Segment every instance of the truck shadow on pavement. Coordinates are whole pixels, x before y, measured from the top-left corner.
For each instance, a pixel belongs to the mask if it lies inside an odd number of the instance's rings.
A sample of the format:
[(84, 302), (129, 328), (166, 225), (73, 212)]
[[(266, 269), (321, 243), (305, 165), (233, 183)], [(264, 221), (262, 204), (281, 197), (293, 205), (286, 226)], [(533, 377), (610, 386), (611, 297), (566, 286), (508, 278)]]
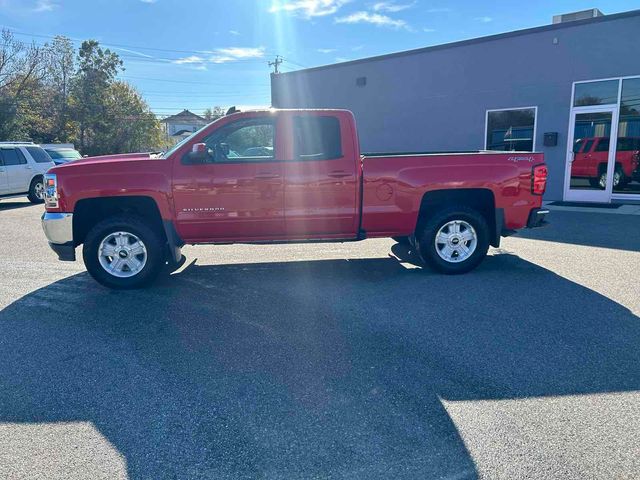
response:
[(0, 212), (5, 210), (9, 210), (28, 207), (33, 206), (33, 204), (27, 201), (23, 202), (1, 201), (0, 199)]
[(544, 228), (519, 230), (517, 236), (530, 239), (622, 250), (640, 252), (640, 215), (627, 215), (575, 212), (564, 212), (555, 210), (550, 213), (550, 224)]
[(0, 422), (24, 423), (90, 421), (126, 459), (129, 478), (477, 478), (476, 466), (441, 400), (506, 399), (640, 390), (640, 323), (632, 312), (609, 299), (515, 256), (503, 254), (491, 256), (471, 275), (447, 277), (410, 269), (395, 259), (334, 260), (204, 266), (194, 265), (147, 291), (111, 292), (95, 284), (85, 273), (72, 276), (24, 296), (0, 312), (0, 379), (2, 388)]

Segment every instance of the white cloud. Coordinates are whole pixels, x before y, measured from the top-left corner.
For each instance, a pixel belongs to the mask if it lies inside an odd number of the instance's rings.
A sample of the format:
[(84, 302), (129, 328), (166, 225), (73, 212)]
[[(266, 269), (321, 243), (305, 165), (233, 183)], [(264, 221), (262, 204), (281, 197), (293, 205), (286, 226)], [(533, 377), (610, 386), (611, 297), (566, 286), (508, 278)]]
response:
[(229, 32), (231, 35), (238, 36), (240, 35), (240, 32), (235, 30), (230, 30)]
[(414, 6), (416, 2), (400, 4), (390, 1), (381, 1), (373, 5), (373, 10), (377, 12), (385, 12), (394, 13), (402, 11), (410, 8)]
[(202, 57), (194, 55), (191, 56), (182, 58), (173, 61), (173, 63), (178, 64), (193, 64), (204, 63), (206, 60)]
[(149, 4), (152, 4), (157, 2), (157, 0), (140, 0), (141, 2)]
[(228, 48), (221, 48), (209, 53), (215, 53), (208, 59), (213, 63), (225, 63), (238, 60), (262, 58), (265, 56), (265, 48), (263, 47), (252, 48), (238, 47), (232, 47)]
[(230, 47), (228, 48), (221, 48), (209, 51), (202, 51), (201, 54), (208, 56), (193, 55), (174, 60), (172, 63), (180, 65), (203, 66), (207, 63), (222, 64), (242, 60), (263, 58), (265, 55), (265, 47)]
[(493, 18), (488, 16), (482, 16), (480, 17), (476, 17), (475, 20), (480, 22), (483, 23), (488, 23), (493, 21)]
[(345, 17), (337, 18), (334, 22), (339, 23), (353, 24), (358, 23), (367, 23), (379, 26), (384, 26), (396, 28), (409, 28), (408, 24), (404, 20), (394, 19), (388, 16), (376, 13), (371, 13), (364, 11), (359, 11)]
[(351, 50), (355, 52), (363, 49), (366, 47), (363, 45), (352, 46)]
[(337, 51), (337, 49), (333, 48), (319, 48), (316, 50), (320, 53), (327, 54), (332, 53)]
[(35, 6), (32, 11), (35, 12), (46, 12), (51, 11), (60, 6), (58, 4), (55, 0), (38, 0)]
[(435, 8), (431, 8), (426, 10), (427, 13), (444, 13), (453, 11), (450, 9), (452, 8), (442, 7), (437, 7)]
[(423, 32), (430, 33), (432, 33), (436, 31), (435, 29), (431, 28), (429, 28), (425, 27), (424, 29), (423, 27)]
[(303, 17), (308, 19), (313, 17), (331, 15), (337, 12), (343, 6), (352, 0), (273, 0), (272, 4), (269, 10), (271, 13), (286, 12)]

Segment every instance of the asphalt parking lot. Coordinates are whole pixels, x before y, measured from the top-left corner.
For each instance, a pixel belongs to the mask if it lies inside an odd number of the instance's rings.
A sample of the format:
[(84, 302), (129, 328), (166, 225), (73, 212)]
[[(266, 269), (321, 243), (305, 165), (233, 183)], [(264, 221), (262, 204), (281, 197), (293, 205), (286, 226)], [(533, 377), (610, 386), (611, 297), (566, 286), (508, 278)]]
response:
[(324, 245), (187, 247), (185, 267), (148, 291), (112, 292), (91, 281), (80, 263), (59, 263), (47, 246), (38, 221), (43, 208), (18, 200), (0, 203), (0, 478), (261, 479), (335, 478), (397, 479), (640, 478), (640, 216), (553, 211), (551, 227), (506, 239), (476, 271), (464, 276), (446, 277), (416, 268), (408, 251), (390, 240)]

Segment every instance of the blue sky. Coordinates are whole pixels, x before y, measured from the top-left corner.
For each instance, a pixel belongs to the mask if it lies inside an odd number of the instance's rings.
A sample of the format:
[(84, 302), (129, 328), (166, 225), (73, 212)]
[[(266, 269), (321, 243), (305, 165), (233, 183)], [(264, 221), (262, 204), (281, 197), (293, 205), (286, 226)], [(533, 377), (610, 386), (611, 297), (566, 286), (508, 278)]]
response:
[(478, 1), (466, 0), (180, 0), (0, 0), (0, 25), (10, 28), (21, 40), (42, 43), (58, 33), (76, 40), (94, 38), (119, 53), (125, 62), (126, 72), (121, 76), (138, 88), (155, 112), (162, 117), (187, 108), (197, 113), (215, 105), (268, 106), (270, 102), (268, 62), (278, 55), (284, 56), (283, 71), (326, 64), (548, 24), (554, 15), (598, 6), (607, 14), (640, 8), (640, 0), (600, 0), (601, 6), (592, 0), (537, 0), (520, 4), (511, 0)]

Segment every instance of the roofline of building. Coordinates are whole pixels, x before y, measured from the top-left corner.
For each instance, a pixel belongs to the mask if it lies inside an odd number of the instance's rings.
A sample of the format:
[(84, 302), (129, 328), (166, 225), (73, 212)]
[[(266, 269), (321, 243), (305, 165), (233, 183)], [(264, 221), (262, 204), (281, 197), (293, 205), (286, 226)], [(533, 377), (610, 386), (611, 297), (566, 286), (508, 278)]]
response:
[(184, 109), (184, 110), (176, 114), (174, 114), (164, 118), (164, 119), (160, 120), (161, 123), (165, 123), (166, 121), (171, 120), (182, 115), (188, 114), (198, 118), (199, 119), (206, 122), (206, 119), (194, 113), (187, 109)]
[(600, 23), (610, 21), (633, 17), (640, 16), (640, 9), (598, 17), (547, 25), (491, 35), (487, 36), (464, 40), (392, 53), (363, 58), (344, 62), (330, 64), (278, 74), (272, 74), (272, 76), (292, 76), (297, 74), (367, 63), (435, 51), (471, 45), (536, 33), (559, 30), (583, 25)]

